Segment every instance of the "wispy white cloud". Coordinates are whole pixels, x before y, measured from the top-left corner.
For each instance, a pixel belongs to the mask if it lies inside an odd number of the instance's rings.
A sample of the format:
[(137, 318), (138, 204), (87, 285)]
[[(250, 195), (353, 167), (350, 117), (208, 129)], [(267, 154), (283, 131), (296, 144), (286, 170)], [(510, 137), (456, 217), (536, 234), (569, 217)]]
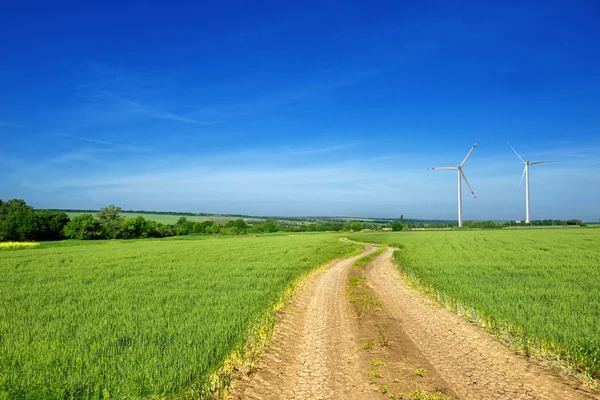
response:
[(217, 125), (226, 125), (245, 117), (259, 115), (297, 102), (306, 101), (335, 90), (360, 83), (381, 72), (375, 69), (314, 71), (303, 77), (299, 76), (292, 82), (283, 75), (275, 73), (259, 73), (254, 76), (242, 76), (232, 77), (226, 80), (206, 81), (196, 79), (192, 85), (184, 85), (186, 71), (159, 71), (133, 72), (124, 67), (91, 62), (80, 73), (80, 82), (74, 95), (82, 116), (76, 126), (89, 126), (93, 123), (104, 124), (111, 122), (123, 123), (123, 117), (136, 118), (143, 117), (186, 124), (204, 129)]
[(0, 126), (2, 126), (14, 128), (24, 128), (25, 126), (25, 125), (8, 122), (6, 121), (1, 121), (0, 119)]
[(338, 152), (346, 150), (353, 149), (357, 148), (360, 144), (357, 142), (350, 142), (350, 143), (323, 145), (313, 147), (293, 148), (289, 147), (285, 147), (284, 150), (288, 153), (294, 155), (312, 155), (328, 153)]
[(152, 72), (149, 76), (145, 76), (138, 72), (134, 73), (122, 67), (92, 62), (88, 62), (87, 67), (79, 73), (81, 82), (77, 86), (77, 90), (74, 95), (83, 111), (91, 106), (96, 115), (95, 120), (106, 121), (106, 116), (116, 113), (131, 116), (143, 116), (153, 119), (157, 119), (195, 125), (214, 125), (222, 122), (213, 120), (206, 121), (191, 117), (181, 112), (171, 110), (175, 108), (182, 109), (190, 106), (185, 103), (190, 99), (177, 94), (181, 91), (180, 84), (171, 76), (178, 74), (172, 71), (168, 73)]
[(98, 91), (97, 93), (98, 97), (114, 104), (122, 111), (126, 113), (142, 114), (154, 118), (199, 125), (212, 125), (220, 123), (219, 121), (211, 121), (205, 122), (190, 118), (152, 106), (146, 105), (136, 101), (125, 98), (113, 92), (105, 91)]
[(56, 134), (49, 134), (49, 136), (60, 137), (96, 144), (105, 146), (116, 151), (122, 151), (145, 152), (150, 151), (149, 148), (137, 146), (125, 145), (111, 141), (97, 139), (83, 136), (64, 133), (58, 133)]
[(271, 89), (270, 85), (260, 90), (255, 90), (245, 95), (243, 100), (228, 97), (226, 105), (205, 106), (197, 110), (194, 115), (210, 115), (219, 118), (232, 118), (253, 115), (266, 112), (276, 108), (284, 106), (296, 101), (306, 100), (331, 91), (359, 83), (379, 73), (379, 70), (371, 69), (356, 71), (336, 71), (335, 75), (331, 74), (310, 80), (284, 88)]
[[(90, 164), (100, 161), (103, 155), (111, 153), (118, 153), (119, 151), (114, 149), (110, 149), (93, 147), (83, 147), (69, 150), (56, 155), (46, 160), (46, 165), (58, 165), (63, 164), (82, 163)], [(81, 168), (82, 164), (76, 164)]]

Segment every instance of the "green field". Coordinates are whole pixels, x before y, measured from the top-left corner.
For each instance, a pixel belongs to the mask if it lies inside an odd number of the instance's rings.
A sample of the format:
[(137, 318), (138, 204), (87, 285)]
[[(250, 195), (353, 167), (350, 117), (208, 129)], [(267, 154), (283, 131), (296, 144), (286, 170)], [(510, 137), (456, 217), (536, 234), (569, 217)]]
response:
[(357, 245), (342, 242), (332, 235), (319, 235), (210, 238), (196, 239), (192, 237), (147, 240), (43, 243), (39, 249), (1, 251), (0, 257), (0, 399), (147, 398), (158, 395), (178, 397), (207, 387), (209, 378), (236, 349), (240, 349), (247, 339), (250, 328), (265, 320), (284, 293), (297, 278), (330, 260), (357, 251)]
[[(198, 216), (166, 214), (154, 213), (121, 212), (119, 215), (125, 218), (133, 218), (141, 216), (148, 220), (150, 220), (165, 224), (175, 224), (181, 217), (185, 217), (189, 221), (201, 221), (210, 220), (216, 223), (223, 224), (231, 220), (235, 220), (240, 218), (245, 220), (249, 224), (263, 223), (267, 218), (253, 217), (249, 218), (243, 217), (216, 215), (206, 215)], [(290, 225), (299, 225), (301, 222), (282, 219), (277, 219), (277, 223), (282, 223)], [(87, 212), (72, 212), (70, 211), (66, 213), (71, 219), (76, 216), (84, 214)], [(91, 212), (92, 216), (96, 214), (95, 212)]]
[[(131, 212), (121, 212), (120, 215), (125, 218), (134, 218), (138, 216), (142, 216), (146, 219), (166, 224), (174, 224), (183, 216), (190, 221), (201, 221), (210, 220), (219, 224), (223, 224), (231, 220), (243, 219), (249, 224), (259, 224), (265, 222), (266, 217), (245, 217), (221, 215), (205, 215), (197, 216), (166, 214), (157, 213)], [(393, 221), (390, 219), (386, 219), (335, 217), (283, 217), (279, 218), (275, 217), (275, 221), (279, 224), (297, 226), (303, 224), (346, 224), (355, 221), (360, 221), (377, 225), (384, 225)], [(86, 213), (96, 214), (98, 212), (89, 212), (69, 211), (65, 213), (71, 218)]]
[(394, 255), (401, 269), (411, 278), (427, 288), (433, 289), (443, 303), (457, 309), (472, 312), (471, 316), (516, 347), (528, 353), (557, 356), (574, 368), (596, 378), (600, 377), (600, 230), (594, 229), (525, 229), (519, 230), (408, 232), (355, 234), (348, 238), (365, 242), (385, 243), (398, 248)]
[[(216, 223), (223, 224), (231, 220), (239, 219), (238, 217), (234, 217), (215, 215), (200, 216), (182, 215), (150, 213), (121, 212), (119, 215), (126, 219), (141, 216), (148, 220), (150, 220), (165, 224), (175, 224), (181, 217), (185, 217), (189, 221), (201, 221), (210, 220)], [(243, 218), (248, 223), (262, 223), (266, 219), (254, 218)], [(65, 212), (71, 219), (76, 216), (84, 214), (86, 212)], [(97, 214), (93, 212), (90, 214), (94, 215)]]
[[(119, 215), (125, 218), (134, 218), (138, 216), (141, 216), (148, 220), (150, 220), (165, 224), (175, 224), (183, 215), (162, 214), (146, 213), (139, 213), (121, 212)], [(209, 218), (204, 217), (193, 216), (184, 216), (187, 220), (192, 221), (203, 221)], [(86, 213), (84, 212), (65, 212), (71, 219), (76, 216), (81, 215)], [(94, 215), (97, 213), (92, 213), (90, 214)]]

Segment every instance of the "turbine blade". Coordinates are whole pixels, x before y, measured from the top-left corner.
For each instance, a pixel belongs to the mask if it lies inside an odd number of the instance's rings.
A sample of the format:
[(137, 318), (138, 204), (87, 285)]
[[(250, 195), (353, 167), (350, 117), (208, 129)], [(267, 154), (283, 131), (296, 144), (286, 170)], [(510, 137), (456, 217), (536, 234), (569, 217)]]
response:
[(471, 193), (476, 200), (476, 197), (471, 187), (466, 178), (466, 177), (462, 171), (462, 169), (460, 172), (463, 179), (467, 185)]
[(429, 170), (456, 170), (459, 168), (455, 167), (437, 167), (433, 168), (426, 168)]
[(519, 158), (524, 164), (526, 164), (525, 160), (519, 155), (515, 149), (511, 146), (509, 142), (506, 143), (509, 145), (509, 146)]
[(540, 162), (531, 162), (528, 164), (533, 165), (538, 164), (549, 163), (553, 163), (557, 161), (542, 161)]
[(464, 165), (468, 159), (478, 143), (478, 141), (476, 141), (474, 145), (472, 147), (463, 161), (460, 165), (460, 167), (464, 166)]
[(526, 172), (526, 166), (523, 171), (519, 185), (520, 188), (521, 185)]

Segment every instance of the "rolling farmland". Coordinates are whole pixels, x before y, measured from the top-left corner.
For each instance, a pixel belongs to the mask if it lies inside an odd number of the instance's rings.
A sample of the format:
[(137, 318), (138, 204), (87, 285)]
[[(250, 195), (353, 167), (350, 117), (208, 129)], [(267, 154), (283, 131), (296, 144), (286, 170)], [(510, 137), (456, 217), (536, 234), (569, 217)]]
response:
[[(216, 223), (223, 224), (231, 220), (242, 219), (251, 224), (257, 224), (264, 223), (268, 217), (262, 216), (249, 216), (227, 215), (214, 214), (192, 215), (185, 215), (155, 212), (137, 212), (123, 211), (119, 214), (126, 219), (141, 216), (148, 220), (154, 221), (165, 224), (175, 224), (181, 217), (185, 217), (189, 221), (201, 221), (210, 220)], [(357, 221), (378, 226), (386, 225), (394, 220), (390, 218), (386, 219), (379, 219), (359, 217), (358, 218), (342, 217), (278, 217), (274, 216), (273, 219), (279, 224), (291, 226), (298, 226), (304, 224), (338, 224), (342, 225)], [(82, 214), (89, 214), (96, 215), (98, 211), (64, 211), (71, 219)], [(423, 222), (436, 222), (423, 220)]]
[[(164, 224), (175, 224), (182, 216), (191, 221), (201, 221), (207, 219), (196, 216), (187, 216), (170, 214), (148, 213), (143, 213), (121, 212), (120, 215), (126, 219), (131, 218), (135, 218), (141, 216), (146, 219), (158, 222)], [(67, 214), (71, 219), (75, 217), (87, 213), (85, 212), (67, 212)], [(91, 214), (95, 215), (97, 213), (93, 211)]]
[(527, 354), (557, 356), (576, 370), (596, 378), (600, 377), (600, 304), (597, 297), (600, 292), (600, 231), (593, 229), (557, 230), (542, 230), (494, 231), (370, 233), (353, 235), (349, 238), (365, 242), (384, 243), (397, 248), (394, 256), (404, 273), (424, 287), (432, 290), (441, 302), (463, 312)]
[(181, 396), (206, 389), (211, 376), (233, 352), (244, 344), (252, 327), (266, 322), (283, 294), (297, 278), (330, 260), (356, 251), (357, 246), (342, 242), (332, 235), (307, 235), (204, 239), (171, 239), (98, 242), (90, 245), (75, 241), (46, 244), (38, 248), (2, 252), (0, 260), (0, 377), (0, 398), (146, 398), (158, 395)]

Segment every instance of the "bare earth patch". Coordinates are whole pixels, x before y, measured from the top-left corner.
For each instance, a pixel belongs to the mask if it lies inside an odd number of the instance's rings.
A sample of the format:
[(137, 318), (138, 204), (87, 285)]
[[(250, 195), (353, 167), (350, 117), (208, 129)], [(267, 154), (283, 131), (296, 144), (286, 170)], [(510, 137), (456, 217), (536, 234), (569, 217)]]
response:
[[(419, 387), (423, 393), (439, 393), (443, 398), (464, 399), (600, 399), (576, 380), (515, 353), (480, 328), (434, 302), (406, 284), (391, 261), (392, 250), (388, 249), (362, 269), (353, 268), (352, 264), (360, 257), (376, 251), (377, 247), (368, 247), (363, 254), (347, 259), (337, 261), (315, 274), (281, 315), (274, 332), (272, 346), (265, 354), (256, 371), (236, 377), (230, 399), (372, 399), (407, 398)], [(350, 279), (353, 285), (358, 285), (374, 306), (360, 312), (347, 293)]]

